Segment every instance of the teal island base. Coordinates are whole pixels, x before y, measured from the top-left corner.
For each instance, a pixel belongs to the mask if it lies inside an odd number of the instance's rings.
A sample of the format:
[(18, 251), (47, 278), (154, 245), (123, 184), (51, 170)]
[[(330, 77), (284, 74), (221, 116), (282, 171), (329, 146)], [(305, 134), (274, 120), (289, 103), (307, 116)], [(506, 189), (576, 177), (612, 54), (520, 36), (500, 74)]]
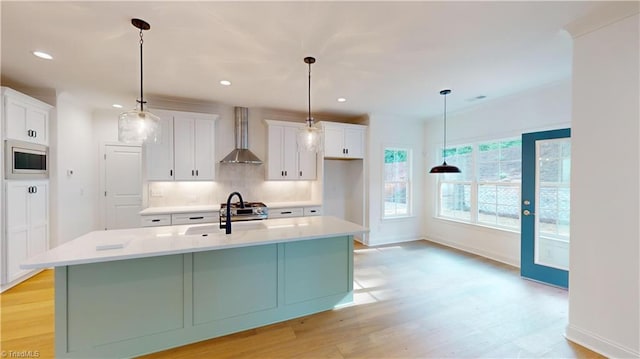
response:
[(60, 358), (102, 358), (131, 357), (158, 351), (331, 309), (336, 306), (353, 302), (353, 243), (351, 235), (308, 240), (133, 259), (55, 267), (55, 312), (56, 356)]

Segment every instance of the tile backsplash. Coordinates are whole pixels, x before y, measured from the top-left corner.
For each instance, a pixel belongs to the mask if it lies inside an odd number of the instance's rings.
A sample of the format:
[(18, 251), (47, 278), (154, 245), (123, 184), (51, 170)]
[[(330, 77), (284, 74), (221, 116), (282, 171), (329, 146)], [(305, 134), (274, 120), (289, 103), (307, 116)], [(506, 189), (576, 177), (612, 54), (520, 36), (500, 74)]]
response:
[(246, 201), (281, 202), (307, 201), (312, 200), (313, 187), (316, 181), (265, 181), (265, 169), (263, 165), (225, 164), (218, 164), (216, 171), (216, 180), (203, 182), (196, 181), (180, 182), (148, 182), (148, 207), (176, 206), (199, 205), (218, 204), (226, 201), (228, 195), (234, 191), (240, 192)]

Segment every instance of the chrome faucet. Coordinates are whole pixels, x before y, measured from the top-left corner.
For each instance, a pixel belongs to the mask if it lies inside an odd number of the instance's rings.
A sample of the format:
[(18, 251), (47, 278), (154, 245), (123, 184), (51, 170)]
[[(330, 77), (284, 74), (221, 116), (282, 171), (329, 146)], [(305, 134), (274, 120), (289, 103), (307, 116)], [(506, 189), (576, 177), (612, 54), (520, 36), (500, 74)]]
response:
[(242, 197), (240, 193), (238, 192), (232, 192), (228, 197), (228, 198), (226, 202), (226, 210), (225, 229), (225, 233), (227, 234), (231, 234), (231, 201), (233, 196), (236, 195), (238, 196), (241, 208), (245, 208), (244, 202)]

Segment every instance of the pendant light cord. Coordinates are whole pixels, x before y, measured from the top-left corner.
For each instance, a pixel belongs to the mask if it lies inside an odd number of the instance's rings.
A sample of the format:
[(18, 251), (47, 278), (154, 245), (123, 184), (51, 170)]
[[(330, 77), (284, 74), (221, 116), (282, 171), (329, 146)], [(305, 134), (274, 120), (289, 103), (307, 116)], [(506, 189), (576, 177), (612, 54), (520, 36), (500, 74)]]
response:
[(143, 98), (143, 31), (144, 30), (140, 29), (140, 80), (140, 108), (141, 112), (145, 112), (143, 107), (145, 102)]
[(311, 63), (309, 63), (308, 66), (308, 117), (307, 121), (308, 123), (308, 127), (311, 127), (312, 125), (311, 108)]
[(443, 158), (443, 162), (446, 166), (446, 133), (447, 129), (446, 124), (446, 112), (447, 114), (446, 105), (446, 99), (447, 95), (445, 93), (444, 95), (444, 139)]

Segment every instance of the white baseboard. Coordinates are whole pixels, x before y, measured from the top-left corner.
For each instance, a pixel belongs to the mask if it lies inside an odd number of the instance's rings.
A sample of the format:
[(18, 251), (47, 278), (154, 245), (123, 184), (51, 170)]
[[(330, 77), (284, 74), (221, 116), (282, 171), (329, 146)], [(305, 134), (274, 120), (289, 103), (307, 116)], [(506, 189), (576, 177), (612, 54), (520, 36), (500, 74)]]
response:
[(400, 243), (413, 241), (420, 240), (424, 240), (424, 238), (413, 236), (414, 237), (399, 238), (395, 236), (391, 237), (375, 237), (373, 240), (370, 234), (365, 242), (360, 242), (368, 246), (376, 246), (390, 244)]
[(582, 329), (570, 324), (566, 326), (565, 337), (569, 340), (585, 347), (591, 350), (610, 358), (640, 358), (640, 352), (620, 345), (587, 330)]
[(0, 285), (0, 293), (2, 293), (11, 288), (17, 285), (30, 278), (43, 271), (45, 269), (37, 269), (29, 272), (12, 281), (11, 282)]
[(425, 237), (425, 240), (429, 241), (457, 249), (477, 255), (496, 261), (515, 267), (520, 268), (520, 263), (519, 258), (517, 259), (510, 258), (494, 252), (486, 251), (481, 249), (458, 244), (449, 242), (438, 238), (429, 237)]

